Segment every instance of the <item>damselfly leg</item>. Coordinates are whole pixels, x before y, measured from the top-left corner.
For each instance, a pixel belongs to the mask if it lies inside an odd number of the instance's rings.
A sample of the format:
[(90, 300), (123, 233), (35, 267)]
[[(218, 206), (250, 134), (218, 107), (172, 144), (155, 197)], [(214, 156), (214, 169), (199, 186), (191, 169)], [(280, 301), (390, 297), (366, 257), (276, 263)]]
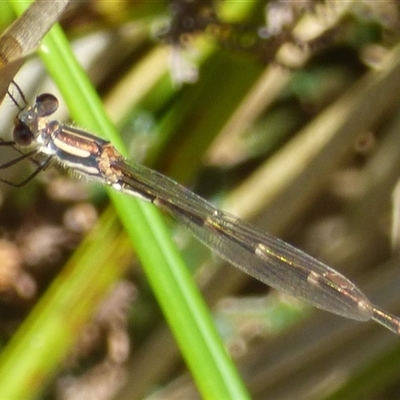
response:
[[(0, 178), (0, 182), (4, 183), (10, 186), (19, 188), (24, 186), (30, 182), (37, 175), (48, 167), (51, 162), (51, 157), (48, 157), (44, 162), (40, 164), (35, 159), (30, 158), (36, 154), (36, 150), (31, 152), (23, 155), (19, 157), (4, 164), (0, 165), (0, 169), (6, 169), (26, 159), (28, 159), (36, 164), (37, 167), (34, 172), (30, 174), (27, 178), (18, 183), (12, 182), (6, 179)], [(0, 145), (1, 147), (1, 142)]]

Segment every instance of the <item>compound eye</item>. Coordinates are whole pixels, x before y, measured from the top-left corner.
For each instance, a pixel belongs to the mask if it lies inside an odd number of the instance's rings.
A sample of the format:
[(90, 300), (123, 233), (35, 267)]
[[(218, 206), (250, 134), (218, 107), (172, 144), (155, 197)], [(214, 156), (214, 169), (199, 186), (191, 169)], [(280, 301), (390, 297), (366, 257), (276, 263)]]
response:
[(44, 93), (36, 97), (36, 100), (35, 105), (37, 113), (39, 117), (43, 117), (48, 116), (54, 113), (58, 108), (59, 104), (58, 99), (53, 95), (48, 93)]
[(13, 138), (16, 144), (18, 145), (27, 147), (27, 146), (31, 145), (35, 138), (34, 135), (27, 125), (20, 121), (14, 126), (13, 133)]

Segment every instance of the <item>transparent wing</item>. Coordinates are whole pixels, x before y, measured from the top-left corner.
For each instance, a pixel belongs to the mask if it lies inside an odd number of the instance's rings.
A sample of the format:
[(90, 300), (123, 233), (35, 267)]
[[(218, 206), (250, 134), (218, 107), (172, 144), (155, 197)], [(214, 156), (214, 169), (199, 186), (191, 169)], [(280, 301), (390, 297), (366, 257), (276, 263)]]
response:
[(221, 211), (199, 196), (167, 177), (148, 168), (119, 159), (112, 166), (122, 172), (121, 184), (124, 192), (148, 200), (169, 213), (193, 232), (196, 237), (222, 258), (257, 279), (277, 289), (302, 299), (317, 307), (345, 317), (360, 320), (368, 320), (373, 318), (374, 308), (367, 298), (355, 285), (342, 275), (309, 255), (269, 234), (260, 232), (249, 224), (227, 213)]

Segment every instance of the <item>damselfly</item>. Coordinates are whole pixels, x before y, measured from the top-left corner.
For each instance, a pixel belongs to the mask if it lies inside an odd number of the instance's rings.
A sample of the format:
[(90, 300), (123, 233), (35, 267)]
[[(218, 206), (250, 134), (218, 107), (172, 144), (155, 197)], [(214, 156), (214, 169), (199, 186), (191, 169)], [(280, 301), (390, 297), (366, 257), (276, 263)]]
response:
[(102, 182), (120, 191), (152, 203), (170, 214), (183, 224), (201, 241), (222, 258), (257, 279), (272, 287), (297, 297), (319, 308), (348, 318), (362, 321), (373, 320), (381, 324), (395, 333), (400, 334), (400, 318), (392, 315), (372, 304), (366, 296), (348, 279), (336, 271), (302, 251), (267, 233), (262, 233), (249, 224), (229, 214), (218, 209), (202, 198), (171, 179), (153, 170), (127, 160), (115, 149), (111, 143), (87, 132), (47, 118), (58, 109), (58, 101), (56, 97), (47, 93), (39, 95), (32, 106), (28, 106), (23, 94), (19, 92), (25, 104), (22, 108), (9, 92), (19, 111), (14, 122), (13, 141), (0, 143), (4, 145), (11, 145), (21, 153), (20, 157), (0, 166), (2, 170), (24, 159), (33, 157), (38, 167), (28, 178), (13, 186), (23, 186), (45, 168), (54, 163), (72, 170), (85, 177)]

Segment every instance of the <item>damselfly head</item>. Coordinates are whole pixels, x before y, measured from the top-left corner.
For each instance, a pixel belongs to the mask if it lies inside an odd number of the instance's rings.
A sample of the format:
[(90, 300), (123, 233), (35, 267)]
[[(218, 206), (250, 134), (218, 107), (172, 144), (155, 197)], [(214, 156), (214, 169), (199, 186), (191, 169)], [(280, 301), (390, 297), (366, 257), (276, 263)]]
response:
[(46, 93), (37, 96), (33, 106), (21, 108), (16, 117), (14, 122), (13, 137), (15, 144), (22, 147), (29, 147), (36, 139), (38, 133), (47, 126), (47, 122), (46, 117), (54, 113), (58, 109), (59, 103), (57, 99), (54, 95)]

